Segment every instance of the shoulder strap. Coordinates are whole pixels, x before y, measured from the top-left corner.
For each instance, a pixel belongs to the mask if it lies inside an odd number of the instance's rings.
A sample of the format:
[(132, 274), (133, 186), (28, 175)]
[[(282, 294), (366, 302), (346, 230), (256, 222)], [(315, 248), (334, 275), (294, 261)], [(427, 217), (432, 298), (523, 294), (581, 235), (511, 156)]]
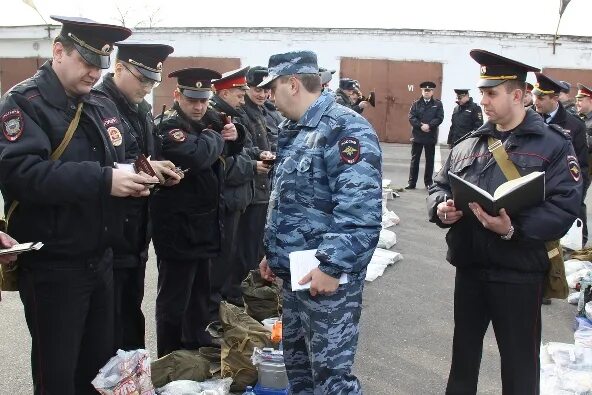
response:
[[(74, 117), (70, 123), (66, 132), (63, 139), (55, 151), (52, 152), (50, 156), (51, 160), (55, 160), (59, 159), (69, 144), (72, 138), (74, 133), (78, 126), (81, 116), (83, 105), (82, 101), (78, 104), (76, 113)], [(17, 206), (18, 206), (19, 202), (15, 200), (11, 204), (6, 215), (5, 228), (8, 229), (9, 220)]]
[(506, 179), (510, 180), (515, 179), (521, 177), (514, 163), (510, 160), (508, 155), (501, 141), (490, 136), (488, 138), (488, 150), (493, 156), (496, 162), (500, 168)]
[[(505, 177), (509, 180), (515, 179), (521, 177), (514, 163), (510, 159), (501, 141), (490, 136), (488, 139), (488, 149), (492, 154), (495, 160)], [(553, 258), (561, 253), (559, 249), (559, 240), (553, 240), (545, 243), (549, 259)]]

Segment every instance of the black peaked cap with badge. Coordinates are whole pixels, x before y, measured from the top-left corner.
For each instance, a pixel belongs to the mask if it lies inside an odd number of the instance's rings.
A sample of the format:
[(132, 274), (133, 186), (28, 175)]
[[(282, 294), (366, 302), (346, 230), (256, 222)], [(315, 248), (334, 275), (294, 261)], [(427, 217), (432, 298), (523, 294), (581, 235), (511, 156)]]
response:
[(468, 94), (470, 89), (454, 89), (454, 92), (458, 95), (463, 95)]
[(539, 72), (535, 72), (535, 74), (537, 81), (534, 85), (533, 94), (537, 96), (552, 95), (557, 95), (564, 89), (564, 85), (548, 76), (544, 75), (545, 74)]
[(224, 89), (229, 89), (236, 88), (241, 89), (248, 90), (247, 79), (247, 74), (250, 68), (251, 67), (247, 66), (239, 69), (232, 70), (222, 74), (219, 78), (212, 80), (212, 84), (216, 91), (220, 91)]
[(246, 76), (247, 85), (250, 87), (256, 87), (262, 82), (264, 78), (268, 76), (268, 71), (267, 67), (259, 66), (254, 66), (249, 69)]
[(127, 39), (132, 33), (130, 29), (120, 26), (99, 23), (91, 19), (76, 17), (57, 16), (51, 15), (50, 18), (56, 21), (62, 23), (61, 36), (72, 41), (76, 49), (83, 59), (89, 64), (102, 69), (107, 69), (110, 65), (110, 55), (113, 49), (114, 43)]
[(170, 78), (177, 78), (177, 86), (180, 92), (186, 97), (194, 99), (209, 99), (212, 92), (212, 79), (216, 79), (221, 77), (221, 74), (214, 70), (203, 68), (186, 68), (171, 72), (168, 76)]
[(419, 84), (420, 88), (425, 89), (435, 89), (437, 85), (434, 82), (430, 81), (425, 81)]
[(145, 77), (157, 82), (161, 82), (162, 78), (162, 64), (170, 54), (174, 51), (173, 47), (165, 44), (142, 42), (125, 41), (114, 44), (118, 47), (117, 56), (118, 60), (129, 63), (136, 67), (139, 72)]
[(495, 87), (509, 80), (516, 80), (526, 83), (527, 72), (539, 72), (540, 69), (493, 53), (485, 50), (477, 49), (470, 50), (470, 55), (476, 62), (480, 64), (480, 79), (477, 86), (481, 88)]

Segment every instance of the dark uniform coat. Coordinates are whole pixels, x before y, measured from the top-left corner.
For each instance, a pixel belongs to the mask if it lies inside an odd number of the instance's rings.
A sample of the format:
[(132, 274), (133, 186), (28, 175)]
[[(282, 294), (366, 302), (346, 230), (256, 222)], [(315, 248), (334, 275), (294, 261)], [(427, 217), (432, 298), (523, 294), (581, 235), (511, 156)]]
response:
[(153, 223), (153, 242), (158, 257), (167, 260), (189, 260), (214, 257), (220, 253), (221, 241), (222, 214), (224, 207), (223, 195), (224, 175), (224, 164), (220, 157), (225, 145), (220, 133), (210, 129), (205, 129), (202, 124), (191, 121), (183, 114), (176, 103), (173, 108), (166, 113), (162, 119), (157, 119), (158, 132), (163, 141), (162, 152), (164, 159), (168, 159), (183, 169), (189, 169), (180, 183), (171, 187), (161, 187), (153, 195), (150, 202), (150, 212)]
[(451, 120), (451, 125), (447, 140), (447, 144), (451, 145), (463, 136), (468, 133), (479, 128), (483, 124), (483, 120), (481, 107), (470, 98), (469, 101), (462, 105), (458, 105), (454, 108)]
[[(499, 235), (484, 228), (472, 214), (466, 215), (450, 227), (446, 236), (448, 247), (447, 260), (459, 269), (470, 269), (478, 271), (483, 279), (491, 281), (522, 283), (541, 281), (549, 266), (549, 262), (544, 242), (558, 239), (566, 233), (578, 215), (582, 196), (582, 182), (570, 137), (560, 128), (546, 125), (543, 120), (536, 112), (528, 110), (522, 123), (507, 136), (504, 146), (510, 158), (522, 176), (537, 171), (545, 171), (546, 199), (543, 204), (524, 210), (511, 219), (516, 232), (510, 241), (502, 240)], [(507, 180), (488, 150), (488, 136), (500, 137), (493, 124), (487, 123), (455, 146), (430, 188), (427, 203), (429, 219), (441, 227), (448, 227), (440, 221), (436, 213), (437, 205), (444, 200), (445, 195), (452, 196), (448, 175), (449, 171), (493, 194), (496, 188)]]
[(121, 236), (119, 203), (121, 199), (110, 197), (113, 163), (125, 161), (125, 147), (122, 130), (124, 126), (114, 103), (102, 94), (95, 92), (83, 97), (83, 111), (79, 125), (71, 141), (61, 157), (55, 161), (49, 160), (50, 155), (60, 144), (76, 111), (76, 103), (68, 99), (60, 82), (51, 66), (51, 62), (46, 62), (33, 77), (15, 86), (3, 99), (0, 106), (2, 134), (0, 138), (0, 182), (7, 212), (11, 203), (17, 199), (20, 203), (10, 219), (9, 232), (17, 241), (43, 241), (44, 247), (39, 251), (22, 255), (18, 260), (22, 264), (34, 261), (40, 263), (72, 257), (90, 257), (101, 253)]
[[(412, 125), (412, 142), (420, 144), (433, 145), (437, 144), (439, 126), (442, 122), (444, 118), (444, 114), (442, 102), (440, 100), (432, 98), (427, 102), (422, 97), (414, 102), (411, 107), (408, 115), (410, 124)], [(429, 124), (430, 128), (428, 132), (423, 132), (421, 129), (421, 123)]]

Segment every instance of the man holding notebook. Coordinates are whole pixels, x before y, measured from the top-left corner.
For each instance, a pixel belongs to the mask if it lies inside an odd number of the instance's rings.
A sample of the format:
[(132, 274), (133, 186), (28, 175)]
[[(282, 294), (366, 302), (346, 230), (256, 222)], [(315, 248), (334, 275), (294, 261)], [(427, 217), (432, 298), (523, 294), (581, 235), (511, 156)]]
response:
[[(536, 112), (523, 106), (526, 75), (539, 69), (483, 50), (474, 50), (469, 54), (480, 66), (479, 86), (482, 96), (481, 104), (488, 119), (486, 123), (455, 146), (429, 191), (427, 202), (429, 219), (442, 228), (449, 228), (446, 238), (448, 246), (447, 260), (456, 267), (453, 352), (451, 369), (446, 394), (476, 394), (484, 335), (491, 321), (500, 351), (503, 394), (536, 394), (539, 390), (539, 349), (541, 338), (541, 324), (540, 309), (545, 275), (549, 267), (549, 257), (545, 242), (556, 240), (565, 234), (579, 213), (582, 190), (582, 175), (568, 134), (558, 127), (546, 124)], [(456, 205), (451, 189), (449, 172), (491, 193), (510, 178), (526, 175), (536, 171), (545, 172), (545, 200), (541, 203), (508, 213), (503, 208), (495, 215), (490, 215), (477, 204)]]
[[(363, 285), (367, 267), (376, 246), (381, 226), (381, 153), (376, 134), (368, 122), (353, 110), (336, 104), (334, 96), (328, 92), (322, 92), (316, 54), (308, 50), (274, 55), (269, 59), (269, 76), (258, 86), (270, 89), (279, 110), (287, 119), (281, 126), (265, 235), (266, 258), (260, 264), (262, 276), (270, 281), (276, 276), (283, 278), (283, 337), (284, 357), (292, 394), (314, 394), (353, 395), (362, 393), (359, 381), (351, 372), (357, 344)], [(292, 254), (304, 253), (299, 269), (315, 261), (314, 267), (297, 276)], [(291, 286), (291, 273), (300, 287), (308, 283), (309, 289), (297, 290)]]

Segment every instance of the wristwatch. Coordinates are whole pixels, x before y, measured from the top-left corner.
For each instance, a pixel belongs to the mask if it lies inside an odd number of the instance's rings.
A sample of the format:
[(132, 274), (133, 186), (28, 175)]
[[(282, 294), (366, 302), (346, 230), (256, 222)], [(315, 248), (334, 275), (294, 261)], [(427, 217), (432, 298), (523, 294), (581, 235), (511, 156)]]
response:
[(501, 239), (506, 240), (510, 240), (513, 236), (515, 230), (513, 226), (514, 225), (510, 225), (508, 232), (506, 235), (500, 235)]

